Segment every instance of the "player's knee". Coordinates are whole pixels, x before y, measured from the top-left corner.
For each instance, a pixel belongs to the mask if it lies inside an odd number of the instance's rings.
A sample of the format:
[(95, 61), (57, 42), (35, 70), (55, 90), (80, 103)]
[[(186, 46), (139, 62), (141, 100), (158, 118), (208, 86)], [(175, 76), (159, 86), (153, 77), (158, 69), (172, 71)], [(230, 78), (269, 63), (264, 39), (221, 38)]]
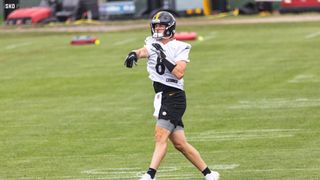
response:
[(155, 139), (156, 143), (166, 143), (167, 142), (167, 138), (165, 137), (167, 137), (164, 133), (160, 131), (156, 131), (155, 134)]
[(185, 152), (187, 147), (187, 143), (183, 142), (179, 142), (181, 143), (175, 143), (174, 146), (177, 150), (183, 153)]

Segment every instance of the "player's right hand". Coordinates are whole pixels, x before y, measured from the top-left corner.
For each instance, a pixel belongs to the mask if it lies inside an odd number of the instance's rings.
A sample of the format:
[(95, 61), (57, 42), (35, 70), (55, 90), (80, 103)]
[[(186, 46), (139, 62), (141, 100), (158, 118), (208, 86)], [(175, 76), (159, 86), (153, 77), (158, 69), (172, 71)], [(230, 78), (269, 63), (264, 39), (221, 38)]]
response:
[(132, 68), (134, 63), (136, 66), (137, 64), (138, 58), (136, 52), (130, 52), (126, 58), (124, 64), (127, 68)]
[(164, 50), (161, 45), (157, 43), (153, 43), (152, 45), (156, 50), (157, 52), (156, 53), (158, 54), (158, 58), (159, 56), (161, 60), (164, 59), (166, 59), (166, 54), (165, 56)]

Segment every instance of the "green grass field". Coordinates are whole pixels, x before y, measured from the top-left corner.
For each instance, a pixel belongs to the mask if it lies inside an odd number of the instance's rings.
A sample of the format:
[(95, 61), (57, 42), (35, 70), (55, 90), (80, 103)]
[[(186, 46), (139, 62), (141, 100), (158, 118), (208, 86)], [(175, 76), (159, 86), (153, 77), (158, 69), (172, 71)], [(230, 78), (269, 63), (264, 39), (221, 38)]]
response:
[[(152, 116), (153, 110), (153, 90), (146, 71), (146, 62), (141, 60), (135, 69), (126, 69), (122, 64), (127, 53), (132, 49), (143, 46), (145, 36), (151, 32), (147, 29), (124, 32), (90, 34), (100, 38), (101, 46), (70, 46), (69, 42), (75, 34), (71, 33), (0, 33), (0, 179), (137, 179), (148, 167), (153, 149), (153, 131), (155, 122)], [(210, 167), (220, 172), (222, 180), (254, 180), (258, 179), (287, 180), (299, 179), (308, 180), (320, 179), (320, 53), (319, 23), (281, 24), (195, 26), (178, 28), (178, 31), (194, 31), (204, 37), (203, 41), (189, 42), (193, 45), (185, 78), (188, 106), (184, 119), (188, 139), (200, 152)], [(202, 180), (202, 176), (189, 162), (170, 145), (168, 153), (157, 175), (158, 180)]]

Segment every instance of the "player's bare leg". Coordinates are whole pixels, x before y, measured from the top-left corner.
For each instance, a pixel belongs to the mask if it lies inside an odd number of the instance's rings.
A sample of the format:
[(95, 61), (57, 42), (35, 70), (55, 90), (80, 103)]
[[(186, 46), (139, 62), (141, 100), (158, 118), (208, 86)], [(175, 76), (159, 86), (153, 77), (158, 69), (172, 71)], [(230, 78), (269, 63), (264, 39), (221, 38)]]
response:
[(201, 157), (199, 152), (191, 145), (186, 141), (186, 139), (185, 134), (183, 130), (176, 130), (178, 131), (174, 131), (169, 137), (176, 149), (180, 151), (194, 166), (198, 168), (198, 170), (202, 172), (205, 177), (206, 180), (218, 180), (219, 178), (219, 173), (214, 171), (211, 171), (208, 167), (204, 161)]
[(201, 157), (199, 152), (191, 145), (186, 141), (186, 139), (185, 134), (183, 130), (177, 130), (179, 131), (174, 131), (169, 137), (173, 144), (175, 148), (181, 152), (191, 163), (201, 171), (203, 171), (207, 166), (206, 164)]
[(161, 162), (165, 156), (167, 151), (167, 146), (168, 140), (170, 133), (170, 131), (164, 128), (157, 126), (156, 125), (155, 132), (155, 147), (152, 159), (150, 166), (150, 168), (157, 169), (159, 168)]

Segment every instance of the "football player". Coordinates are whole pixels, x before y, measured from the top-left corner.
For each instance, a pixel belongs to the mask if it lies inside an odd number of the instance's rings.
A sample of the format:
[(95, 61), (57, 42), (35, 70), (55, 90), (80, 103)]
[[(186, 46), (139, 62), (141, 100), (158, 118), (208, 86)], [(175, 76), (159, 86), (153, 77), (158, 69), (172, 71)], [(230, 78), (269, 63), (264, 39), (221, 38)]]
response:
[(167, 140), (170, 139), (176, 149), (180, 151), (198, 170), (202, 172), (206, 180), (218, 180), (219, 176), (219, 172), (211, 171), (198, 152), (194, 147), (187, 142), (184, 131), (184, 125), (182, 119), (184, 113), (186, 109), (186, 97), (184, 89), (184, 81), (183, 79), (189, 59), (189, 53), (191, 49), (191, 45), (187, 43), (179, 41), (174, 38), (176, 23), (175, 17), (170, 13), (166, 11), (160, 11), (154, 15), (150, 23), (151, 31), (151, 36), (147, 37), (145, 41), (145, 46), (139, 49), (131, 51), (125, 59), (125, 66), (131, 68), (137, 63), (139, 58), (147, 58), (147, 69), (149, 74), (149, 78), (153, 81), (153, 85), (155, 93), (154, 106), (155, 110), (154, 115), (157, 120), (155, 128), (155, 147), (152, 159), (148, 170), (141, 178), (141, 180), (156, 180), (155, 175), (157, 170), (167, 151)]

